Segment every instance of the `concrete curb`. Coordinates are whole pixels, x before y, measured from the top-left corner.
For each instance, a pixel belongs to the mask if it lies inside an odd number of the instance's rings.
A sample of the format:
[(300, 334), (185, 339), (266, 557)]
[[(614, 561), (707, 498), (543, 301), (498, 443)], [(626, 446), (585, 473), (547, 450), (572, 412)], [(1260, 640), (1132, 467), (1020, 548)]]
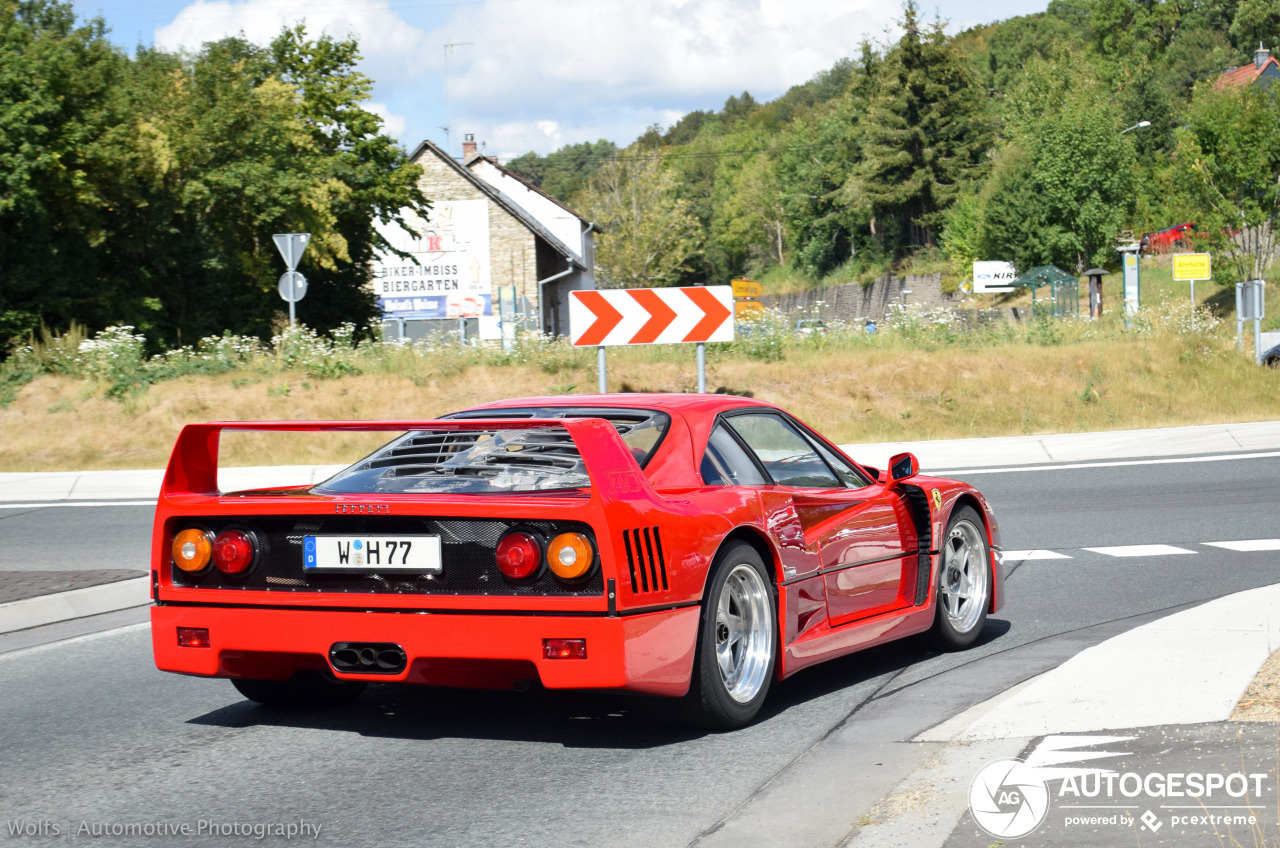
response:
[(151, 603), (149, 577), (140, 577), (103, 585), (88, 587), (0, 604), (0, 633), (8, 633), (68, 620), (147, 605)]
[(1230, 595), (1142, 625), (1077, 654), (1058, 667), (917, 737), (920, 741), (985, 740), (1168, 725), (1192, 724), (1227, 720), (1261, 666), (1280, 645), (1280, 585), (1270, 585)]

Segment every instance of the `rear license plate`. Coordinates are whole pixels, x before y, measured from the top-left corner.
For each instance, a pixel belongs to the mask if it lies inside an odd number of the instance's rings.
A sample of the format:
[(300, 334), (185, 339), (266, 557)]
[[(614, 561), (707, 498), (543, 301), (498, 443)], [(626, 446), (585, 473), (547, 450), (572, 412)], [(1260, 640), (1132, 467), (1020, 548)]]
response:
[(438, 574), (442, 572), (442, 549), (440, 536), (434, 535), (385, 536), (346, 536), (304, 536), (304, 569), (311, 571), (381, 572), (424, 573)]

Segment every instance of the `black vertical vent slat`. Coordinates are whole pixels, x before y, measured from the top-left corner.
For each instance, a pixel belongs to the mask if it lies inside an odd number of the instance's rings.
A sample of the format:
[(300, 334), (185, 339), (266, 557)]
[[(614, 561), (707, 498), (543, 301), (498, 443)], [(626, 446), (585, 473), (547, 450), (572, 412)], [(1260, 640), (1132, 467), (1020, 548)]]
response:
[(648, 577), (645, 566), (644, 556), (639, 529), (631, 531), (635, 535), (634, 542), (639, 573), (641, 580), (641, 591), (646, 593), (650, 591)]
[(647, 559), (653, 590), (656, 591), (659, 583), (657, 572), (656, 560), (654, 554), (650, 528), (646, 527), (644, 531), (645, 546), (647, 555)]
[(653, 530), (655, 548), (657, 553), (659, 570), (663, 590), (668, 590), (667, 573), (659, 529), (656, 525)]
[(633, 593), (637, 587), (636, 579), (635, 556), (634, 558), (630, 536), (630, 531), (624, 531), (623, 536), (625, 549), (628, 563), (630, 578), (630, 582)]

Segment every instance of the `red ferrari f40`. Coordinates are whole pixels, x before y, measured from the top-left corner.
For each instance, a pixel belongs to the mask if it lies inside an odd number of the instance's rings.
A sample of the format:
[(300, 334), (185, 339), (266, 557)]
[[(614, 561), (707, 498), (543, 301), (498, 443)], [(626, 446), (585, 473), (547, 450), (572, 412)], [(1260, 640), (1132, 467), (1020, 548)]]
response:
[[(179, 438), (160, 493), (154, 529), (152, 634), (156, 666), (165, 671), (229, 679), (244, 696), (269, 705), (337, 704), (355, 697), (368, 681), (497, 688), (535, 684), (556, 689), (617, 689), (680, 698), (702, 724), (728, 728), (751, 722), (774, 683), (818, 662), (914, 634), (926, 634), (943, 649), (967, 648), (1003, 601), (997, 522), (982, 495), (966, 483), (921, 475), (912, 454), (896, 455), (885, 470), (862, 466), (790, 414), (765, 402), (724, 395), (610, 394), (519, 399), (492, 403), (430, 420), (212, 423), (186, 426)], [(231, 492), (218, 491), (219, 433), (226, 431), (393, 431), (402, 435), (319, 485)]]

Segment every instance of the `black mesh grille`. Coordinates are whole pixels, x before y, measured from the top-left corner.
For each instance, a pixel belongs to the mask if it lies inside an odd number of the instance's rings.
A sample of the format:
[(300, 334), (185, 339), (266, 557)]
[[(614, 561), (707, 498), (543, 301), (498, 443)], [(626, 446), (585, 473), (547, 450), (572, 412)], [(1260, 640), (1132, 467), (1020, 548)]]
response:
[[(176, 586), (264, 591), (394, 594), (521, 596), (602, 596), (604, 580), (598, 567), (585, 582), (566, 587), (547, 570), (532, 582), (517, 584), (506, 579), (496, 567), (494, 553), (498, 540), (512, 527), (533, 529), (548, 539), (561, 532), (578, 531), (595, 540), (589, 526), (573, 522), (562, 522), (344, 515), (327, 516), (185, 519), (173, 528), (174, 532), (189, 526), (202, 526), (216, 533), (228, 527), (252, 528), (261, 544), (259, 559), (248, 575), (242, 578), (229, 577), (211, 567), (197, 576), (173, 568), (172, 575)], [(416, 534), (438, 534), (442, 540), (443, 569), (440, 575), (305, 572), (303, 566), (303, 539), (305, 535)]]
[(627, 558), (632, 590), (637, 593), (648, 593), (667, 589), (667, 577), (665, 560), (658, 526), (623, 531), (623, 540)]

